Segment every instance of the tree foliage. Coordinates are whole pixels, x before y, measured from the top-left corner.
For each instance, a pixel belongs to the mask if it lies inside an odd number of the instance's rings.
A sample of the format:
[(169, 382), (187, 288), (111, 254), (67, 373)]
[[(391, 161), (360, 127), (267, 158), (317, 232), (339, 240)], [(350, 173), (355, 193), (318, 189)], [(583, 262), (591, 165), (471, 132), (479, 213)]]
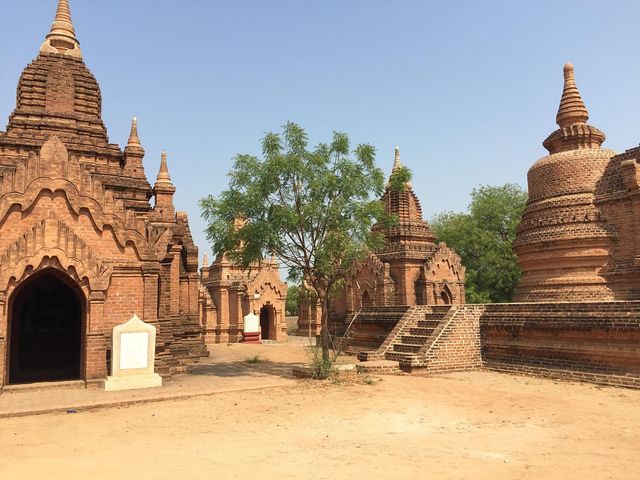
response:
[[(230, 174), (229, 188), (218, 197), (209, 196), (201, 201), (203, 216), (208, 223), (206, 234), (217, 254), (225, 252), (232, 260), (249, 269), (267, 255), (274, 254), (288, 270), (289, 279), (316, 293), (322, 309), (322, 336), (323, 356), (328, 357), (328, 294), (334, 286), (351, 275), (356, 264), (385, 241), (370, 231), (374, 222), (390, 223), (378, 198), (383, 193), (384, 175), (375, 165), (375, 148), (363, 143), (352, 150), (347, 134), (335, 132), (330, 143), (322, 143), (310, 150), (306, 132), (295, 123), (286, 123), (281, 134), (267, 133), (262, 142), (263, 159), (248, 155), (238, 155)], [(402, 170), (393, 180), (395, 186), (411, 173)], [(246, 219), (241, 229), (233, 227), (238, 218)]]
[(299, 313), (300, 291), (300, 287), (295, 285), (291, 285), (288, 289), (285, 308), (287, 315), (293, 316), (297, 316)]
[(520, 279), (520, 272), (512, 246), (527, 200), (527, 192), (516, 184), (506, 184), (502, 186), (482, 186), (473, 190), (471, 196), (472, 200), (467, 213), (445, 212), (435, 216), (431, 223), (439, 241), (443, 241), (453, 248), (461, 257), (466, 269), (466, 294), (468, 303), (510, 302)]

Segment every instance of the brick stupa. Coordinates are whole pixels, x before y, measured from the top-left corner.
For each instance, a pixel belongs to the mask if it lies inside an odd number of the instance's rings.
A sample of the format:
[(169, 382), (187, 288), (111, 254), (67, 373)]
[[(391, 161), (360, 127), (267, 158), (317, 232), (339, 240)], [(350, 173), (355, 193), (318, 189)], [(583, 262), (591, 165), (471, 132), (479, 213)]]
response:
[(615, 237), (614, 229), (604, 221), (602, 213), (595, 203), (597, 185), (615, 152), (601, 147), (605, 139), (604, 133), (587, 123), (589, 116), (575, 82), (573, 65), (569, 63), (564, 66), (564, 87), (557, 118), (558, 128), (543, 143), (549, 154), (536, 162), (528, 172), (529, 199), (514, 245), (523, 274), (516, 296), (516, 301), (607, 300), (614, 298), (610, 286), (601, 273), (609, 258), (609, 253)]

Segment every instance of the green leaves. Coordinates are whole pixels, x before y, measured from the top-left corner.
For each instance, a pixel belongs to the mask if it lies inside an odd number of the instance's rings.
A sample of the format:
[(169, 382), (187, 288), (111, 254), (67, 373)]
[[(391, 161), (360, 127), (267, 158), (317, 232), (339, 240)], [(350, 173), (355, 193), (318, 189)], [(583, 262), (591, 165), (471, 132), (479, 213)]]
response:
[[(355, 263), (365, 257), (369, 250), (380, 245), (380, 239), (371, 233), (371, 226), (377, 222), (388, 222), (382, 204), (378, 199), (384, 188), (384, 175), (375, 165), (375, 149), (370, 145), (358, 145), (353, 151), (346, 133), (334, 132), (330, 141), (309, 150), (307, 133), (295, 123), (289, 122), (284, 126), (281, 134), (267, 133), (262, 141), (262, 159), (249, 155), (237, 155), (230, 174), (229, 189), (216, 197), (209, 196), (201, 201), (202, 214), (208, 224), (206, 234), (217, 254), (225, 253), (242, 266), (248, 268), (268, 255), (274, 253), (289, 270), (291, 278), (297, 280), (306, 279), (316, 288), (328, 291), (332, 285), (349, 275)], [(234, 220), (240, 217), (246, 218), (247, 222), (243, 229), (233, 228)]]
[(395, 192), (399, 192), (403, 190), (410, 181), (412, 177), (411, 171), (404, 166), (400, 168), (393, 171), (389, 181), (389, 185), (391, 190)]
[(453, 248), (462, 257), (462, 262), (466, 267), (466, 289), (467, 301), (471, 303), (506, 302), (510, 301), (520, 278), (520, 272), (512, 246), (527, 199), (527, 193), (517, 185), (507, 184), (499, 187), (482, 186), (472, 192), (472, 201), (469, 207), (469, 213), (461, 213), (445, 212), (438, 215), (432, 220), (431, 225), (438, 237), (438, 241), (443, 241)]

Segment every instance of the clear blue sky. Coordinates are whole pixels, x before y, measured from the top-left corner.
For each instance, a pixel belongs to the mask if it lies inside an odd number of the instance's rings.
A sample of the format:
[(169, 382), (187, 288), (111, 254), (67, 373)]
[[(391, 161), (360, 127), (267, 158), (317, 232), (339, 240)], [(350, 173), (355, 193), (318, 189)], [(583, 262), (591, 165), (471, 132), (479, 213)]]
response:
[[(608, 134), (607, 147), (622, 151), (640, 143), (640, 27), (640, 1), (525, 1), (309, 0), (184, 0), (71, 0), (72, 15), (86, 62), (102, 86), (104, 119), (112, 142), (125, 145), (132, 115), (139, 118), (147, 174), (154, 183), (162, 148), (168, 151), (177, 209), (188, 211), (195, 239), (202, 252), (208, 249), (197, 203), (205, 194), (223, 191), (235, 153), (260, 153), (259, 141), (266, 131), (277, 130), (289, 119), (304, 126), (315, 143), (329, 139), (332, 129), (347, 132), (354, 143), (369, 142), (378, 149), (378, 166), (389, 172), (395, 144), (400, 146), (404, 163), (414, 171), (414, 189), (420, 198), (427, 218), (443, 210), (465, 210), (471, 190), (478, 185), (514, 182), (526, 186), (526, 171), (545, 152), (540, 142), (555, 129), (555, 116), (562, 88), (562, 66), (569, 59), (575, 64), (577, 82), (591, 115), (590, 122)], [(0, 46), (0, 117), (7, 119), (15, 104), (15, 89), (21, 71), (35, 56), (54, 16), (56, 0), (3, 1)]]

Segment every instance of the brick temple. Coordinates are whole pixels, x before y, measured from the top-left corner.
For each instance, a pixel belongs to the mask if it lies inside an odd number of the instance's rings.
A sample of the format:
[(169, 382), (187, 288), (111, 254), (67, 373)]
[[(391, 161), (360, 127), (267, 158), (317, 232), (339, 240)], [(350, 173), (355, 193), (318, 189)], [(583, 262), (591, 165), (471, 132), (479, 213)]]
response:
[[(331, 302), (330, 321), (334, 332), (343, 333), (352, 317), (363, 308), (420, 305), (446, 306), (465, 304), (465, 270), (458, 255), (444, 243), (436, 244), (436, 235), (424, 219), (420, 202), (409, 181), (401, 191), (392, 191), (389, 182), (381, 199), (387, 214), (394, 216), (398, 221), (392, 226), (374, 225), (372, 231), (385, 237), (384, 247), (372, 253), (358, 267), (354, 276)], [(299, 318), (299, 335), (318, 334), (320, 327), (320, 314), (319, 305), (313, 308), (309, 305), (302, 304)], [(399, 148), (396, 146), (392, 174), (402, 167)]]
[(206, 255), (201, 270), (201, 320), (205, 337), (205, 341), (208, 346), (218, 343), (235, 343), (243, 340), (244, 317), (252, 312), (260, 318), (260, 341), (287, 342), (287, 328), (285, 320), (285, 307), (288, 285), (280, 279), (279, 265), (275, 259), (269, 259), (253, 266), (250, 270), (243, 269), (231, 261), (226, 254), (221, 254), (209, 265)]
[(130, 136), (124, 149), (110, 142), (101, 115), (102, 102), (99, 85), (85, 64), (71, 18), (68, 0), (60, 0), (52, 27), (33, 62), (23, 72), (17, 88), (17, 103), (5, 131), (0, 133), (0, 385), (41, 381), (84, 380), (88, 383), (103, 381), (108, 374), (112, 328), (136, 314), (157, 327), (157, 371), (165, 375), (185, 370), (196, 358), (206, 355), (199, 319), (198, 249), (193, 243), (186, 214), (174, 211), (173, 198), (175, 190), (169, 174), (166, 153), (162, 156), (159, 172), (153, 187), (146, 178), (142, 161), (145, 154), (138, 135), (136, 119), (132, 123)]

